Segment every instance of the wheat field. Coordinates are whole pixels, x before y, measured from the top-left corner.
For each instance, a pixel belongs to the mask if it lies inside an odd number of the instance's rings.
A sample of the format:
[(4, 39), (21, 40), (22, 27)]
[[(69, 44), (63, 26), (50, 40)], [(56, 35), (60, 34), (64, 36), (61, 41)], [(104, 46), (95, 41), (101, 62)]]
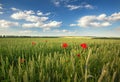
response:
[[(0, 81), (3, 82), (120, 82), (120, 40), (108, 39), (94, 39), (66, 38), (0, 38)], [(84, 43), (88, 46), (85, 49), (80, 46), (83, 42)], [(63, 42), (67, 44), (67, 47), (65, 48), (62, 47)]]

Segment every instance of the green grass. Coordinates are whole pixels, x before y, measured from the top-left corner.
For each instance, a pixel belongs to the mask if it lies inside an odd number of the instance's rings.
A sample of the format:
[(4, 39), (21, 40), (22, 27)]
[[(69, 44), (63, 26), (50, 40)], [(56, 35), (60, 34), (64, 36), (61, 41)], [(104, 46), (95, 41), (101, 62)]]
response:
[[(120, 40), (108, 39), (89, 39), (69, 38), (0, 38), (0, 81), (7, 82), (120, 82)], [(60, 44), (64, 42), (68, 43), (69, 47), (65, 49), (62, 48)], [(80, 45), (81, 43), (85, 43), (89, 46), (88, 47), (87, 49), (82, 49)], [(25, 59), (25, 62), (23, 63), (20, 62), (20, 58)], [(36, 42), (36, 46), (31, 44), (33, 41)], [(77, 56), (77, 54), (80, 54), (80, 57)]]

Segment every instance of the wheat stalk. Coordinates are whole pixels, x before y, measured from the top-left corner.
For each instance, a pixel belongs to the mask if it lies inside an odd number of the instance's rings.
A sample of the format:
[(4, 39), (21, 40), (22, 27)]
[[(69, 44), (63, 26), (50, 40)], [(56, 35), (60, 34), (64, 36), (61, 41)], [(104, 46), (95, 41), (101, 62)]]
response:
[(87, 82), (87, 75), (88, 69), (87, 68), (90, 56), (92, 50), (90, 49), (86, 60), (85, 67), (85, 82)]
[(23, 77), (23, 82), (29, 82), (28, 79), (27, 71), (25, 71)]
[(117, 71), (116, 71), (113, 73), (112, 80), (111, 82), (114, 82), (114, 80), (116, 76)]
[(107, 73), (107, 71), (109, 63), (106, 64), (108, 65), (104, 65), (102, 69), (102, 72), (98, 80), (98, 82), (102, 82), (102, 81), (104, 77)]

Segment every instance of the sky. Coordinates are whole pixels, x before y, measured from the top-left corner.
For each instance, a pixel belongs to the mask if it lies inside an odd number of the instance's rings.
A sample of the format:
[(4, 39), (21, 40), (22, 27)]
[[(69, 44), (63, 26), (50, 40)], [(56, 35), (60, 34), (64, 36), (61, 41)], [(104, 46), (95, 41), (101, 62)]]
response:
[(108, 37), (120, 37), (120, 0), (0, 0), (0, 35), (4, 35), (31, 36), (89, 36)]

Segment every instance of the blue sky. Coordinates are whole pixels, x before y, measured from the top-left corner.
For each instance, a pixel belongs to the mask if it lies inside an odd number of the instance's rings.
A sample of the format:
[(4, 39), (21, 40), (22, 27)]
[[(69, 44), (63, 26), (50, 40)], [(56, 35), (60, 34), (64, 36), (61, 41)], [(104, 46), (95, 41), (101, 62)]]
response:
[(33, 0), (1, 0), (0, 3), (0, 35), (17, 35), (36, 36), (93, 36), (120, 37), (120, 0)]

